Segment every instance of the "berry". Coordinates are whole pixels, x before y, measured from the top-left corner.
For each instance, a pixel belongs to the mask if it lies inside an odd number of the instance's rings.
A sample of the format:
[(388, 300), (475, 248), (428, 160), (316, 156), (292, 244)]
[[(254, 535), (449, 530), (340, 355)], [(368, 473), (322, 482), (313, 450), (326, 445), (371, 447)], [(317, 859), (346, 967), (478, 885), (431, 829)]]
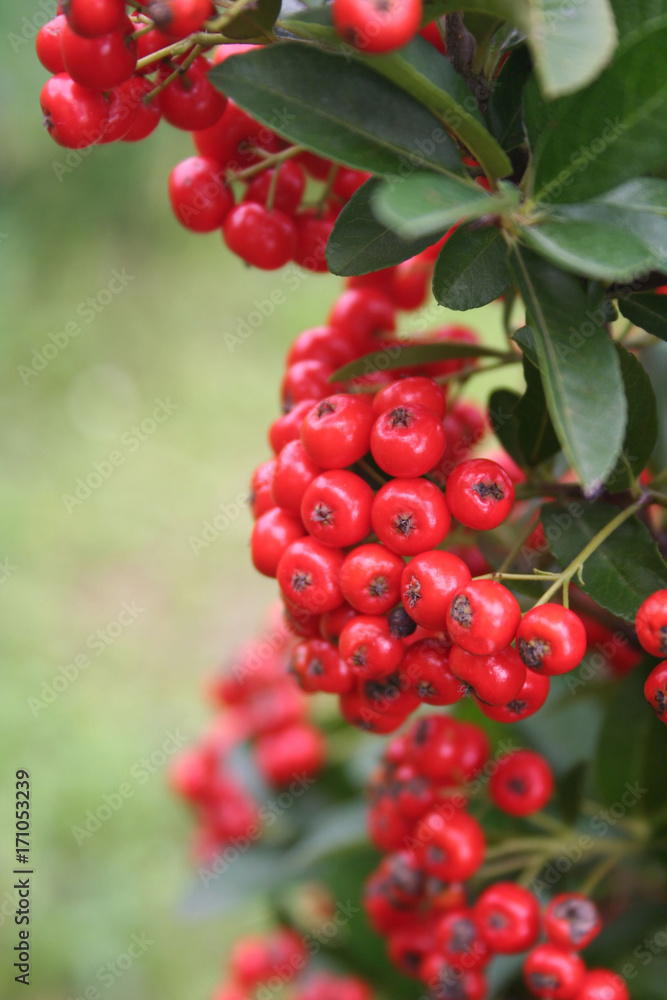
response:
[(329, 395), (337, 386), (330, 381), (334, 371), (332, 366), (322, 361), (312, 359), (294, 363), (287, 369), (281, 384), (281, 397), (284, 408), (289, 409), (305, 399), (320, 400)]
[(438, 630), (444, 628), (448, 606), (455, 593), (472, 581), (470, 571), (462, 560), (448, 552), (433, 550), (416, 556), (404, 567), (401, 582), (401, 598), (404, 606), (413, 619), (424, 628)]
[(271, 490), (273, 500), (276, 505), (296, 515), (300, 513), (303, 498), (309, 486), (322, 470), (311, 460), (299, 440), (294, 440), (285, 445), (277, 457)]
[(624, 980), (617, 973), (607, 969), (593, 969), (586, 973), (581, 987), (576, 994), (576, 1000), (630, 1000), (630, 995)]
[(449, 660), (452, 673), (472, 688), (477, 698), (488, 705), (505, 706), (518, 696), (524, 685), (526, 676), (526, 669), (515, 649), (509, 646), (497, 653), (486, 656), (479, 656), (470, 653), (458, 646), (453, 646)]
[[(304, 494), (301, 506), (301, 517), (306, 528), (311, 535), (326, 544), (344, 548), (358, 543), (369, 534), (371, 526), (371, 512), (374, 496), (373, 492), (366, 482), (354, 473), (346, 470), (331, 470), (320, 475), (310, 483)], [(306, 456), (305, 450), (299, 441), (293, 443), (298, 445)]]
[(276, 462), (274, 458), (259, 465), (254, 471), (251, 478), (249, 502), (253, 516), (256, 519), (273, 507), (274, 503), (271, 493), (271, 488)]
[(144, 81), (139, 77), (133, 77), (104, 94), (107, 104), (107, 117), (100, 142), (106, 144), (123, 139), (133, 126), (137, 114), (138, 102), (136, 95), (136, 80), (141, 88)]
[(446, 882), (467, 880), (478, 870), (482, 863), (485, 851), (485, 840), (483, 831), (478, 822), (466, 812), (456, 812), (450, 817), (445, 818), (436, 810), (432, 810), (420, 821), (415, 832), (415, 838), (418, 843), (417, 856), (428, 873)]
[(490, 778), (489, 787), (490, 797), (498, 808), (510, 815), (520, 817), (527, 816), (542, 809), (548, 802), (553, 792), (554, 782), (552, 771), (546, 759), (534, 751), (523, 749), (507, 755), (498, 760), (496, 770)]
[(41, 64), (52, 74), (59, 74), (65, 71), (61, 45), (61, 36), (67, 22), (64, 15), (58, 15), (40, 28), (35, 42), (37, 55)]
[(259, 517), (255, 523), (251, 537), (251, 555), (253, 564), (258, 571), (264, 575), (271, 577), (276, 577), (280, 560), (290, 545), (306, 533), (300, 518), (275, 506)]
[(510, 882), (498, 882), (484, 890), (476, 902), (474, 909), (476, 920), (481, 932), (491, 951), (503, 954), (513, 954), (524, 951), (533, 946), (539, 938), (540, 930), (540, 908), (536, 898), (529, 890)]
[(487, 717), (499, 722), (512, 723), (528, 717), (536, 713), (542, 706), (548, 697), (550, 686), (549, 677), (537, 674), (527, 668), (525, 681), (521, 690), (510, 702), (503, 706), (491, 706), (478, 701), (479, 708)]
[(472, 459), (456, 466), (447, 479), (446, 496), (452, 514), (461, 524), (474, 530), (490, 530), (501, 524), (511, 512), (515, 494), (513, 483), (503, 467), (489, 459)]
[(373, 423), (373, 414), (370, 404), (364, 397), (345, 394), (340, 394), (327, 397), (316, 404), (304, 420), (301, 429), (301, 439), (306, 450), (313, 460), (325, 468), (332, 469), (342, 469), (361, 459), (369, 449), (371, 428)]
[(337, 581), (344, 557), (341, 551), (322, 544), (313, 538), (307, 537), (293, 542), (282, 556), (276, 573), (280, 587), (287, 600), (296, 606), (314, 614), (320, 614), (338, 607), (344, 599)]
[[(221, 118), (226, 108), (227, 98), (210, 83), (207, 75), (211, 64), (200, 55), (185, 73), (180, 73), (160, 94), (159, 98), (163, 117), (173, 126), (187, 131), (204, 130), (214, 126)], [(170, 66), (162, 67), (157, 77), (165, 77), (171, 74)]]
[(161, 112), (158, 100), (146, 102), (145, 97), (153, 88), (151, 81), (136, 73), (124, 86), (127, 87), (132, 96), (132, 102), (135, 107), (134, 119), (129, 130), (121, 139), (125, 142), (133, 142), (140, 141), (148, 137), (157, 127), (161, 119)]
[(273, 207), (288, 215), (293, 215), (301, 202), (305, 186), (305, 179), (303, 171), (299, 165), (292, 160), (288, 160), (278, 167), (265, 170), (254, 178), (250, 184), (243, 198), (244, 202), (255, 202), (265, 206), (277, 171), (278, 175), (274, 190)]
[(326, 248), (327, 242), (334, 225), (335, 217), (329, 212), (321, 214), (314, 209), (308, 209), (298, 213), (295, 217), (295, 221), (297, 233), (297, 246), (295, 254), (296, 263), (310, 271), (324, 273), (328, 271), (326, 256)]
[(340, 654), (358, 677), (367, 678), (385, 678), (399, 666), (404, 657), (404, 647), (400, 639), (391, 635), (388, 619), (381, 616), (359, 615), (347, 623), (342, 629), (339, 642)]
[(390, 299), (384, 294), (373, 289), (348, 289), (339, 296), (329, 314), (328, 323), (333, 327), (341, 329), (354, 339), (356, 343), (370, 351), (373, 347), (372, 339), (380, 333), (392, 332), (395, 328), (395, 309)]
[(450, 705), (460, 700), (465, 692), (465, 688), (451, 670), (449, 663), (450, 648), (442, 640), (435, 638), (427, 638), (418, 641), (411, 646), (406, 654), (404, 664), (404, 674), (409, 680), (412, 688), (419, 700), (432, 705)]
[(650, 654), (657, 657), (667, 656), (667, 589), (655, 592), (645, 599), (637, 613), (635, 623), (638, 639), (644, 649)]
[(135, 29), (135, 25), (129, 18), (125, 17), (118, 28), (107, 34), (93, 38), (84, 38), (75, 33), (68, 23), (62, 31), (62, 51), (65, 68), (74, 81), (85, 87), (103, 91), (112, 89), (130, 78), (135, 70), (137, 59), (137, 43), (131, 36)]
[(489, 946), (481, 934), (474, 910), (452, 910), (439, 920), (435, 933), (435, 937), (437, 949), (449, 963), (464, 969), (474, 969), (486, 965), (491, 957)]
[(419, 30), (422, 14), (422, 0), (390, 0), (386, 3), (379, 0), (334, 0), (332, 9), (334, 26), (343, 39), (357, 48), (367, 53), (382, 53), (391, 51), (408, 43)]
[(269, 431), (269, 441), (274, 453), (278, 454), (285, 444), (292, 440), (299, 439), (301, 426), (304, 418), (316, 403), (316, 399), (304, 399), (294, 404), (289, 410), (271, 424)]
[(334, 194), (346, 202), (350, 199), (353, 195), (372, 175), (369, 173), (341, 166), (336, 173), (332, 189)]
[(158, 29), (173, 38), (179, 39), (184, 38), (194, 32), (198, 31), (213, 12), (213, 6), (210, 0), (151, 0), (147, 8), (147, 15), (152, 18)]
[(178, 220), (183, 226), (196, 232), (210, 232), (221, 227), (234, 202), (233, 194), (225, 182), (223, 172), (215, 161), (195, 156), (182, 161), (172, 170), (169, 180), (169, 196), (172, 208)]
[(435, 952), (426, 956), (420, 968), (419, 976), (429, 987), (429, 1000), (485, 1000), (488, 994), (486, 982), (482, 973), (477, 969), (468, 969), (462, 964), (452, 964), (441, 954)]
[(253, 202), (247, 202), (233, 208), (227, 216), (223, 228), (224, 239), (230, 249), (248, 263), (264, 270), (275, 270), (285, 265), (293, 257), (296, 244), (296, 233), (294, 224), (290, 217), (275, 209), (270, 211), (265, 207)]
[(300, 361), (307, 360), (318, 360), (330, 365), (334, 368), (338, 368), (354, 358), (355, 350), (353, 342), (343, 331), (327, 326), (321, 326), (303, 330), (292, 343), (287, 355), (286, 362), (288, 367)]
[(577, 994), (584, 982), (585, 966), (581, 958), (575, 953), (569, 952), (553, 944), (547, 943), (536, 946), (528, 956), (524, 964), (524, 980), (532, 995), (545, 1000), (572, 1000)]
[[(340, 697), (339, 706), (342, 717), (350, 724), (364, 731), (385, 734), (393, 732), (404, 723), (406, 715), (400, 711), (394, 712), (390, 711), (391, 706), (383, 705), (378, 706), (376, 700), (361, 688)], [(393, 846), (399, 847), (403, 840), (402, 836), (398, 844), (392, 841)], [(409, 833), (409, 826), (404, 834)], [(377, 837), (381, 836), (378, 830)], [(388, 840), (382, 842), (387, 844)]]
[(373, 402), (374, 413), (379, 416), (387, 410), (400, 406), (418, 405), (428, 408), (440, 419), (444, 418), (446, 411), (446, 392), (434, 379), (416, 376), (412, 376), (393, 382), (381, 389), (375, 396)]
[[(345, 624), (356, 616), (356, 610), (345, 602), (337, 608), (322, 615), (320, 621), (320, 633), (323, 638), (329, 641), (337, 643), (339, 639), (340, 633)], [(340, 576), (342, 576), (342, 570)]]
[(446, 618), (446, 628), (452, 640), (468, 652), (478, 655), (490, 655), (501, 651), (513, 641), (521, 616), (519, 605), (513, 595), (500, 583), (490, 580), (475, 580), (457, 591), (450, 603)]
[(96, 38), (113, 32), (121, 28), (125, 18), (125, 5), (124, 0), (62, 0), (61, 8), (71, 29), (76, 35), (86, 38)]
[(272, 785), (283, 786), (287, 785), (297, 777), (310, 776), (319, 772), (325, 760), (325, 747), (323, 737), (319, 729), (306, 723), (296, 723), (275, 733), (269, 733), (261, 736), (255, 745), (255, 754), (258, 766), (263, 775)]
[(451, 519), (443, 494), (436, 486), (427, 480), (418, 478), (394, 479), (382, 486), (376, 495), (372, 511), (372, 525), (380, 541), (393, 551), (401, 555), (413, 556), (435, 547), (441, 543), (449, 530)]
[(101, 93), (88, 89), (73, 81), (69, 75), (61, 73), (47, 80), (41, 91), (40, 100), (45, 126), (51, 136), (58, 144), (67, 148), (81, 149), (100, 142), (107, 119), (107, 105)]
[(393, 476), (408, 478), (420, 476), (432, 469), (441, 456), (445, 445), (445, 434), (441, 421), (432, 410), (418, 404), (400, 404), (382, 413), (373, 426), (370, 443), (373, 456), (379, 467)]
[(579, 951), (587, 947), (599, 933), (602, 928), (602, 921), (596, 905), (587, 897), (581, 894), (572, 892), (556, 896), (549, 904), (544, 915), (544, 930), (549, 941), (564, 948)]
[(294, 674), (303, 690), (309, 692), (323, 691), (328, 693), (343, 694), (354, 689), (355, 685), (351, 670), (341, 657), (337, 648), (332, 643), (322, 639), (310, 639), (309, 641), (301, 643), (295, 648), (290, 665), (290, 672)]
[(644, 690), (644, 694), (647, 700), (660, 720), (667, 723), (667, 660), (658, 664), (650, 673), (645, 683)]
[(580, 618), (572, 611), (559, 605), (546, 604), (533, 608), (525, 614), (517, 630), (517, 649), (523, 661), (531, 670), (548, 675), (556, 675), (568, 672), (580, 663), (586, 651), (586, 631)]
[(379, 615), (390, 610), (399, 601), (401, 575), (404, 568), (403, 559), (376, 542), (356, 547), (346, 558), (340, 571), (340, 585), (345, 598), (353, 608), (364, 614)]
[(275, 153), (281, 148), (278, 138), (273, 132), (250, 117), (232, 101), (228, 100), (223, 114), (213, 126), (194, 132), (193, 137), (196, 148), (201, 155), (217, 160), (222, 167), (237, 171), (256, 164), (261, 161), (256, 148)]

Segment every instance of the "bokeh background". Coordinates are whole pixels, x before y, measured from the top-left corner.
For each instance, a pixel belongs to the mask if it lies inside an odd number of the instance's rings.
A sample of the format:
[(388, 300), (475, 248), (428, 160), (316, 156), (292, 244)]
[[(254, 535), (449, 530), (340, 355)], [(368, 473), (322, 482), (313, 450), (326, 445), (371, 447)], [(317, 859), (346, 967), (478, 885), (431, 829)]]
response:
[[(168, 207), (165, 184), (172, 165), (191, 152), (188, 136), (162, 125), (147, 142), (69, 153), (53, 144), (40, 124), (38, 94), (46, 75), (34, 56), (32, 39), (54, 10), (55, 0), (0, 1), (0, 119), (4, 138), (0, 146), (0, 236), (3, 346), (0, 434), (0, 606), (2, 610), (2, 692), (0, 707), (3, 761), (0, 801), (0, 965), (4, 979), (12, 963), (13, 775), (18, 767), (30, 769), (33, 789), (33, 997), (39, 1000), (85, 997), (92, 986), (113, 1000), (195, 1000), (207, 997), (215, 984), (232, 934), (262, 923), (262, 904), (252, 899), (232, 919), (199, 919), (182, 904), (194, 879), (187, 851), (189, 818), (166, 790), (166, 767), (141, 770), (172, 732), (193, 741), (209, 716), (201, 692), (202, 678), (258, 627), (276, 588), (253, 572), (247, 555), (250, 518), (239, 502), (253, 467), (269, 455), (265, 430), (277, 413), (278, 387), (286, 345), (301, 328), (321, 323), (342, 282), (330, 276), (306, 276), (304, 281), (249, 270), (225, 250), (218, 234), (196, 237), (178, 227)], [(73, 830), (128, 780), (134, 794), (91, 836), (78, 845)], [(124, 954), (134, 933), (153, 942), (142, 957), (110, 985), (100, 985), (97, 970)], [(275, 288), (285, 292), (285, 301), (241, 345), (228, 340)], [(500, 338), (498, 309), (465, 316), (492, 343)], [(79, 483), (102, 469), (115, 450), (123, 460), (86, 496)], [(193, 551), (222, 505), (232, 512), (227, 528)], [(157, 425), (149, 422), (159, 400), (168, 403), (171, 414)], [(24, 995), (9, 975), (1, 988), (2, 997)], [(485, 398), (489, 384), (485, 377), (474, 380), (473, 394)], [(131, 624), (116, 624), (124, 606), (135, 608)], [(62, 673), (83, 653), (87, 667)], [(455, 319), (439, 309), (437, 323)]]

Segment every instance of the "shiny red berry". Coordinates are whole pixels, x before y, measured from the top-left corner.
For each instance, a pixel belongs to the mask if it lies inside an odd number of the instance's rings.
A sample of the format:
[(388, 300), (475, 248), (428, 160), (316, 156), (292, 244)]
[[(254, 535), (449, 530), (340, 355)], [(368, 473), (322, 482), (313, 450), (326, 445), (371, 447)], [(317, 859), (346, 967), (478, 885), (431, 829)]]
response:
[(347, 289), (336, 301), (329, 314), (328, 321), (330, 325), (346, 332), (360, 345), (367, 345), (368, 351), (372, 350), (372, 339), (379, 334), (391, 332), (395, 329), (395, 309), (390, 299), (384, 294), (373, 289)]
[(644, 694), (647, 700), (660, 720), (667, 723), (667, 659), (658, 664), (651, 672), (647, 678), (644, 688)]
[(373, 415), (371, 405), (364, 397), (343, 393), (326, 397), (316, 404), (304, 420), (301, 429), (301, 439), (309, 455), (324, 468), (333, 469), (342, 469), (361, 459), (369, 450), (371, 429), (373, 422)]
[(446, 392), (434, 379), (417, 376), (411, 376), (391, 383), (379, 391), (375, 396), (373, 402), (373, 409), (377, 416), (398, 406), (420, 405), (430, 410), (440, 419), (444, 418), (446, 410)]
[[(264, 170), (251, 181), (242, 201), (256, 202), (266, 206), (270, 192), (273, 186), (273, 207), (288, 215), (293, 215), (300, 205), (305, 186), (305, 178), (302, 168), (292, 160), (288, 160), (278, 167)], [(278, 179), (274, 181), (276, 171), (278, 171)]]
[(433, 468), (442, 454), (445, 444), (445, 434), (441, 420), (433, 411), (419, 404), (401, 404), (383, 412), (375, 421), (371, 435), (371, 451), (375, 460), (381, 469), (393, 476), (407, 478), (421, 476)]
[(537, 945), (530, 953), (523, 966), (525, 984), (533, 995), (544, 1000), (573, 1000), (583, 984), (586, 970), (583, 960), (576, 954), (549, 943)]
[(292, 259), (296, 243), (296, 236), (294, 224), (290, 217), (275, 209), (270, 211), (265, 207), (253, 202), (249, 202), (234, 207), (226, 217), (223, 228), (224, 239), (230, 249), (248, 263), (265, 270), (275, 270), (285, 265)]
[(372, 513), (373, 528), (383, 544), (400, 555), (413, 556), (434, 548), (440, 544), (449, 530), (451, 519), (443, 494), (433, 483), (421, 478), (394, 479), (382, 486), (376, 495)]
[(466, 690), (465, 686), (454, 674), (449, 663), (450, 647), (439, 638), (426, 638), (418, 641), (409, 647), (405, 657), (403, 671), (410, 682), (412, 689), (420, 700), (427, 704), (440, 706), (454, 704), (462, 698)]
[(579, 893), (571, 892), (558, 895), (551, 900), (544, 913), (544, 930), (549, 941), (564, 948), (579, 951), (587, 947), (599, 933), (602, 928), (602, 920), (597, 907), (591, 899)]
[(452, 514), (461, 524), (474, 530), (490, 530), (501, 524), (511, 512), (515, 494), (513, 483), (504, 468), (497, 463), (487, 459), (471, 459), (456, 466), (447, 479), (446, 496)]
[(513, 641), (521, 616), (519, 605), (511, 592), (500, 583), (490, 580), (474, 580), (466, 586), (458, 590), (451, 601), (446, 615), (446, 628), (452, 640), (468, 652), (478, 655), (490, 655), (501, 651)]
[(298, 777), (311, 776), (319, 772), (325, 760), (325, 746), (324, 739), (320, 731), (310, 723), (297, 723), (273, 733), (268, 733), (260, 736), (255, 745), (254, 750), (258, 766), (263, 775), (272, 785), (281, 786), (288, 785)]
[(344, 548), (359, 543), (369, 534), (371, 527), (371, 511), (374, 495), (369, 485), (353, 472), (346, 470), (330, 470), (319, 475), (307, 486), (301, 505), (301, 516), (304, 524), (309, 533), (323, 543)]
[(297, 362), (305, 360), (316, 360), (321, 361), (335, 368), (340, 367), (356, 356), (355, 347), (351, 339), (342, 331), (326, 325), (307, 329), (301, 332), (292, 343), (287, 355), (286, 362), (288, 367)]
[(299, 516), (303, 498), (309, 486), (321, 471), (320, 467), (311, 460), (299, 440), (294, 440), (285, 445), (277, 457), (271, 489), (273, 501), (278, 506)]
[(417, 623), (425, 628), (436, 630), (441, 630), (445, 627), (446, 615), (450, 601), (456, 592), (471, 582), (471, 574), (465, 563), (453, 554), (438, 550), (431, 550), (416, 556), (404, 567), (401, 582), (401, 599), (406, 610)]
[(339, 586), (338, 579), (344, 556), (340, 550), (324, 545), (313, 538), (307, 537), (296, 541), (290, 545), (280, 560), (277, 573), (278, 582), (283, 593), (289, 602), (313, 614), (321, 614), (337, 607), (343, 602), (343, 596)]
[(550, 686), (550, 679), (545, 675), (539, 675), (527, 668), (525, 682), (519, 693), (508, 703), (502, 706), (490, 706), (478, 700), (478, 706), (487, 717), (499, 722), (512, 723), (528, 717), (536, 713), (543, 705), (548, 697)]
[(422, 5), (420, 0), (390, 0), (386, 3), (379, 0), (334, 0), (332, 10), (334, 25), (343, 39), (362, 51), (368, 53), (384, 53), (406, 45), (419, 30), (422, 16)]
[(83, 38), (94, 38), (108, 34), (119, 29), (122, 25), (125, 18), (125, 0), (62, 0), (60, 6), (72, 31)]
[(269, 442), (275, 454), (279, 453), (287, 442), (300, 438), (301, 425), (305, 417), (316, 403), (316, 399), (308, 398), (294, 404), (280, 417), (273, 422), (269, 429)]
[(147, 15), (152, 18), (158, 29), (173, 38), (184, 38), (194, 32), (198, 31), (213, 12), (213, 6), (210, 0), (151, 0), (147, 8)]
[(300, 644), (294, 649), (289, 668), (303, 690), (310, 693), (320, 691), (328, 693), (343, 694), (356, 688), (352, 672), (340, 655), (338, 648), (326, 640), (314, 638)]
[(459, 811), (445, 817), (435, 808), (421, 820), (415, 832), (417, 856), (428, 873), (446, 882), (464, 881), (473, 876), (483, 862), (485, 850), (485, 840), (483, 831), (477, 820), (468, 813)]
[(256, 519), (275, 506), (271, 493), (271, 486), (275, 468), (276, 460), (272, 459), (260, 464), (253, 472), (250, 484), (249, 502), (253, 516)]
[(280, 392), (283, 408), (290, 409), (306, 399), (315, 400), (320, 400), (328, 396), (339, 387), (331, 381), (335, 367), (321, 360), (310, 359), (297, 362), (289, 366), (282, 379)]
[(335, 222), (335, 217), (329, 212), (321, 213), (313, 209), (307, 209), (296, 213), (295, 222), (297, 233), (297, 247), (295, 253), (295, 262), (310, 272), (326, 273), (328, 269), (326, 258), (326, 246)]
[(40, 96), (44, 124), (52, 138), (61, 146), (74, 149), (81, 149), (100, 142), (107, 119), (107, 104), (100, 92), (88, 89), (73, 81), (69, 75), (61, 73), (52, 77), (44, 84)]
[(556, 675), (565, 673), (573, 669), (580, 663), (586, 651), (587, 640), (585, 628), (580, 618), (570, 610), (557, 604), (545, 604), (529, 610), (521, 621), (517, 631), (517, 649), (523, 661), (531, 670), (548, 675)]
[(305, 534), (305, 530), (299, 517), (277, 507), (273, 507), (258, 518), (254, 525), (251, 537), (251, 556), (253, 564), (260, 574), (275, 578), (282, 557), (290, 545)]
[(511, 882), (498, 882), (484, 890), (476, 902), (474, 910), (478, 926), (491, 951), (503, 954), (515, 954), (526, 950), (535, 944), (540, 934), (540, 908), (536, 897), (529, 890)]
[(655, 592), (645, 599), (637, 613), (635, 623), (638, 639), (644, 649), (653, 656), (660, 657), (667, 656), (667, 588)]
[(489, 705), (498, 706), (505, 706), (518, 696), (524, 685), (526, 676), (526, 669), (517, 652), (512, 646), (508, 646), (496, 653), (484, 657), (469, 653), (459, 646), (453, 646), (450, 656), (450, 667), (454, 675), (471, 688), (479, 700)]
[(62, 53), (67, 72), (75, 81), (83, 86), (102, 91), (116, 87), (131, 77), (135, 70), (137, 59), (137, 43), (132, 37), (136, 25), (126, 16), (118, 28), (107, 34), (93, 38), (84, 38), (75, 33), (68, 24), (62, 31)]
[(359, 615), (346, 624), (340, 634), (339, 646), (340, 654), (359, 678), (384, 678), (391, 674), (402, 662), (405, 650), (402, 641), (391, 634), (388, 620), (384, 616)]
[(584, 977), (583, 984), (577, 993), (575, 1000), (630, 1000), (630, 994), (626, 984), (622, 977), (611, 970), (605, 969), (594, 969), (587, 972)]
[(388, 611), (395, 606), (400, 596), (400, 583), (404, 565), (403, 560), (397, 555), (378, 543), (370, 543), (356, 547), (346, 558), (341, 569), (340, 578), (341, 589), (346, 599), (352, 607), (363, 614), (380, 615)]
[(433, 952), (424, 958), (420, 968), (419, 978), (423, 980), (429, 987), (429, 1000), (484, 1000), (488, 995), (487, 985), (483, 973), (478, 969), (467, 969), (463, 963), (452, 963), (444, 956), (437, 952)]
[(463, 969), (474, 969), (484, 967), (491, 959), (491, 951), (480, 930), (475, 911), (468, 909), (456, 909), (441, 917), (435, 929), (435, 940), (437, 948), (447, 961)]
[(179, 222), (188, 229), (197, 232), (210, 232), (221, 227), (234, 202), (233, 194), (225, 181), (224, 173), (215, 161), (201, 157), (191, 157), (180, 163), (172, 170), (169, 180), (169, 196), (172, 208)]
[(61, 36), (67, 21), (63, 14), (57, 16), (40, 28), (35, 41), (37, 57), (42, 65), (53, 74), (63, 73), (65, 69), (61, 44)]
[[(210, 65), (204, 57), (198, 57), (185, 73), (181, 73), (158, 95), (163, 116), (172, 126), (188, 131), (202, 130), (212, 127), (221, 119), (227, 104), (227, 98), (210, 83), (208, 76)], [(169, 66), (160, 69), (159, 78), (172, 74)]]
[(489, 781), (489, 793), (492, 800), (498, 808), (510, 815), (520, 817), (527, 816), (542, 809), (550, 799), (554, 788), (553, 774), (547, 761), (539, 754), (531, 750), (523, 749), (507, 755), (498, 760), (496, 769)]

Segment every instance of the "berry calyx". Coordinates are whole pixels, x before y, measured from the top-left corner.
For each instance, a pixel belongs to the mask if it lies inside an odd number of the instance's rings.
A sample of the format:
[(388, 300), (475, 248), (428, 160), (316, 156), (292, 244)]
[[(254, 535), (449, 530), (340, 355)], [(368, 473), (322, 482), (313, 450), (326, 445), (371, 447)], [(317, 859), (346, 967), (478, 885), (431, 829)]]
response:
[(522, 619), (517, 631), (516, 644), (520, 657), (527, 667), (534, 671), (548, 675), (557, 675), (565, 673), (573, 669), (581, 662), (586, 650), (587, 641), (585, 628), (581, 620), (573, 611), (556, 604), (545, 604), (531, 609)]
[(510, 591), (497, 581), (489, 580), (475, 580), (459, 589), (450, 602), (446, 617), (446, 628), (452, 640), (468, 652), (478, 655), (489, 655), (500, 652), (513, 641), (521, 616), (519, 605)]

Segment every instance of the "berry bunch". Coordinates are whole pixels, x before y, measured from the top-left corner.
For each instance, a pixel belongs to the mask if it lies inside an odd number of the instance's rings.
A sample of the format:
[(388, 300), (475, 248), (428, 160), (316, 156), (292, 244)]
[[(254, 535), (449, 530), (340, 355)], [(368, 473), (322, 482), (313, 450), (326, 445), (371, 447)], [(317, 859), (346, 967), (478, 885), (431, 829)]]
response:
[[(638, 610), (635, 623), (637, 636), (644, 650), (653, 657), (667, 657), (667, 590), (663, 589), (653, 593), (644, 601)], [(667, 659), (663, 659), (660, 663), (652, 669), (645, 683), (645, 697), (660, 720), (667, 725)]]
[(370, 836), (385, 856), (365, 885), (364, 907), (373, 928), (386, 939), (389, 958), (403, 973), (425, 982), (433, 1000), (484, 1000), (489, 995), (484, 971), (495, 956), (525, 953), (524, 978), (531, 995), (550, 1000), (629, 1000), (624, 981), (610, 970), (598, 969), (587, 972), (578, 952), (594, 940), (602, 925), (596, 905), (579, 893), (559, 894), (542, 910), (534, 893), (510, 881), (488, 885), (471, 903), (471, 892), (463, 883), (481, 872), (486, 840), (480, 824), (466, 809), (469, 799), (487, 788), (493, 805), (512, 816), (525, 816), (540, 810), (549, 800), (554, 783), (546, 760), (530, 750), (517, 750), (490, 760), (488, 738), (478, 726), (432, 715), (414, 723), (404, 734), (391, 740), (371, 784)]

